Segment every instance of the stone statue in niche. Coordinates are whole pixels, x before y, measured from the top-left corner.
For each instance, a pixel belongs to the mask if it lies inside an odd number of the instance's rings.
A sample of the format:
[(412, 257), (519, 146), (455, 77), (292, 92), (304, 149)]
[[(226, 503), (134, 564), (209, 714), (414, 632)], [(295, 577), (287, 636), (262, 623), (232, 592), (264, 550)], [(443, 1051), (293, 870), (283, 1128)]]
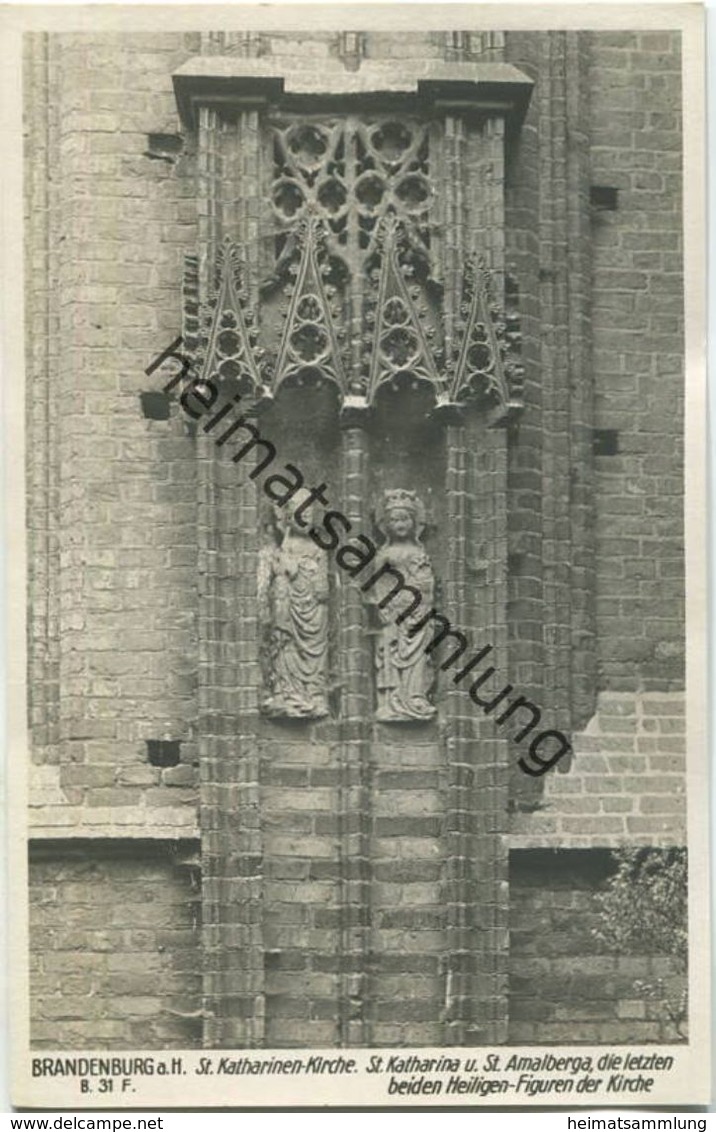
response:
[(434, 627), (430, 621), (416, 632), (410, 633), (410, 627), (419, 623), (433, 605), (435, 578), (430, 561), (421, 541), (425, 525), (425, 508), (415, 493), (399, 489), (387, 491), (376, 511), (376, 525), (386, 540), (375, 558), (375, 574), (388, 565), (401, 573), (406, 583), (423, 595), (421, 605), (400, 623), (396, 623), (401, 613), (409, 609), (415, 599), (408, 590), (387, 601), (399, 581), (394, 573), (386, 571), (367, 592), (367, 599), (375, 608), (381, 624), (376, 651), (377, 686), (377, 719), (384, 722), (425, 721), (435, 716), (437, 710), (428, 697), (433, 683), (432, 665), (426, 651), (434, 636)]
[(294, 516), (301, 501), (298, 497), (291, 501), (290, 511), (274, 506), (274, 542), (261, 552), (259, 563), (259, 615), (264, 634), (264, 667), (268, 692), (262, 704), (263, 713), (274, 718), (318, 719), (328, 715), (327, 690), (328, 629), (328, 579), (327, 556), (308, 536), (313, 522), (312, 507), (303, 509), (300, 523)]

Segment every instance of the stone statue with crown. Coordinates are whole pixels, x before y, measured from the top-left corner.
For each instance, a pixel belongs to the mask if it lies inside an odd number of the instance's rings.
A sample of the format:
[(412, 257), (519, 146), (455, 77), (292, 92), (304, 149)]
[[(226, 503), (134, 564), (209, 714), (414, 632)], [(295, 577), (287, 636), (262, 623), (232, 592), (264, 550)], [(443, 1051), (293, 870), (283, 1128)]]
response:
[[(400, 489), (386, 491), (375, 513), (376, 524), (385, 540), (375, 560), (376, 572), (388, 565), (393, 571), (386, 571), (366, 596), (375, 607), (381, 624), (376, 651), (377, 685), (377, 720), (384, 722), (427, 721), (437, 713), (429, 698), (433, 677), (432, 666), (426, 651), (434, 636), (430, 620), (416, 631), (410, 632), (432, 608), (435, 585), (433, 569), (421, 540), (425, 525), (425, 507), (414, 492)], [(414, 593), (407, 589), (399, 591), (399, 576), (423, 598), (418, 605)]]

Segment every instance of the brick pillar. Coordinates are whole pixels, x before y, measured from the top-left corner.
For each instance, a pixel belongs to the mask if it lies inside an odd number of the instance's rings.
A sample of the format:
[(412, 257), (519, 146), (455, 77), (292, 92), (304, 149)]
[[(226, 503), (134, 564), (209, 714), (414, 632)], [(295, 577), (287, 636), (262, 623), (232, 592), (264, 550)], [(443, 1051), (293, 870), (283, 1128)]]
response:
[[(542, 707), (546, 726), (569, 732), (582, 727), (593, 713), (596, 682), (594, 543), (593, 391), (590, 313), (592, 242), (589, 201), (588, 37), (580, 33), (556, 32), (533, 35), (507, 34), (507, 58), (536, 76), (535, 94), (517, 145), (507, 192), (507, 260), (517, 288), (525, 370), (525, 413), (509, 437), (510, 596), (512, 647), (511, 670), (522, 691)], [(532, 808), (545, 783), (513, 770), (513, 799), (523, 808)]]
[[(258, 555), (264, 544), (266, 514), (260, 486), (249, 478), (249, 461), (232, 464), (233, 440), (217, 451), (214, 434), (200, 439), (203, 456), (201, 525), (203, 608), (202, 625), (202, 821), (204, 860), (207, 1044), (239, 1047), (333, 1045), (340, 1039), (339, 1003), (349, 1002), (352, 987), (339, 988), (341, 914), (339, 844), (343, 831), (339, 815), (342, 773), (353, 773), (353, 750), (342, 760), (332, 721), (263, 718), (259, 709), (264, 685), (259, 663), (263, 631), (257, 621)], [(242, 249), (249, 302), (256, 310), (262, 269), (259, 215), (266, 169), (262, 162), (258, 110), (243, 107), (235, 120), (223, 119), (210, 108), (201, 108), (199, 127), (200, 239), (205, 277), (213, 265), (219, 240), (229, 236)], [(276, 445), (279, 463), (292, 459), (310, 474), (316, 430), (306, 407), (280, 395), (259, 419), (260, 431)], [(346, 876), (354, 867), (352, 842), (345, 843)], [(343, 811), (350, 822), (361, 809), (348, 799)]]
[(202, 610), (200, 698), (201, 814), (203, 865), (203, 931), (206, 1017), (205, 1044), (210, 1047), (257, 1046), (263, 1043), (264, 1021), (263, 889), (263, 833), (260, 821), (261, 761), (257, 708), (258, 672), (258, 636), (256, 618), (256, 538), (257, 516), (256, 486), (220, 453), (205, 460), (204, 506), (200, 530)]
[(451, 676), (446, 682), (445, 756), (447, 780), (444, 893), (447, 922), (445, 1013), (445, 1043), (452, 1045), (494, 1044), (505, 1040), (507, 1016), (506, 987), (507, 923), (507, 857), (505, 833), (507, 817), (507, 756), (505, 740), (496, 732), (495, 724), (469, 696), (470, 683), (492, 662), (497, 670), (486, 686), (496, 694), (507, 682), (506, 623), (506, 525), (505, 442), (502, 434), (487, 430), (481, 420), (450, 424), (447, 431), (446, 499), (449, 517), (449, 543), (445, 611), (452, 625), (467, 634), (474, 655), (489, 644), (494, 651), (456, 686)]
[[(471, 1016), (470, 985), (474, 962), (472, 887), (473, 864), (470, 860), (470, 847), (474, 834), (471, 801), (474, 795), (474, 757), (476, 730), (474, 710), (464, 688), (457, 687), (450, 678), (447, 685), (445, 735), (445, 755), (448, 787), (445, 842), (446, 848), (444, 895), (446, 914), (447, 945), (445, 959), (445, 1045), (464, 1045), (468, 1020)], [(447, 447), (446, 496), (449, 515), (448, 556), (445, 596), (446, 615), (458, 630), (462, 632), (469, 618), (467, 567), (467, 465), (469, 457), (466, 447), (464, 423), (450, 425), (447, 430)]]
[[(216, 433), (205, 435), (198, 429), (199, 487), (200, 684), (199, 689), (199, 727), (203, 869), (203, 908), (205, 1043), (208, 1047), (260, 1046), (264, 1039), (264, 908), (263, 833), (260, 817), (262, 763), (258, 719), (257, 531), (258, 523), (257, 483), (249, 478), (249, 467), (233, 465), (228, 448), (216, 447)], [(229, 208), (225, 196), (237, 190), (220, 176), (227, 159), (227, 132), (214, 110), (201, 109), (198, 163), (202, 293), (206, 298), (219, 240), (225, 233), (248, 244), (257, 201), (258, 147), (255, 110), (241, 114), (235, 128), (243, 140), (243, 172), (247, 183), (240, 214)], [(247, 283), (253, 292), (257, 283), (250, 259)]]
[(592, 398), (588, 335), (589, 323), (588, 137), (585, 127), (584, 67), (586, 47), (579, 33), (553, 32), (541, 38), (543, 78), (538, 86), (540, 154), (540, 233), (543, 417), (543, 530), (545, 629), (545, 704), (564, 731), (589, 717), (594, 706), (594, 525), (592, 512), (593, 462), (591, 446)]
[[(535, 704), (544, 705), (545, 643), (543, 632), (543, 500), (541, 488), (543, 457), (542, 403), (543, 397), (540, 338), (542, 331), (540, 298), (541, 294), (539, 200), (540, 157), (540, 128), (537, 96), (532, 99), (526, 119), (512, 149), (505, 195), (506, 268), (511, 277), (512, 299), (519, 311), (524, 411), (508, 435), (508, 570), (510, 617), (509, 671), (516, 687)], [(506, 45), (509, 59), (526, 68), (532, 76), (539, 70), (536, 34), (509, 32)], [(531, 806), (542, 791), (541, 780), (524, 775), (514, 760), (510, 765), (510, 795), (514, 805)]]
[[(474, 901), (477, 946), (471, 998), (472, 1011), (470, 1032), (466, 1034), (466, 1042), (496, 1044), (507, 1040), (508, 880), (507, 814), (508, 810), (508, 758), (515, 758), (514, 747), (495, 722), (498, 709), (488, 716), (470, 703), (477, 716), (477, 741), (473, 807), (475, 835), (470, 849), (475, 878)], [(467, 488), (473, 507), (469, 522), (466, 555), (472, 588), (472, 633), (475, 640), (489, 639), (494, 651), (486, 659), (497, 671), (480, 691), (485, 698), (505, 687), (510, 680), (507, 645), (508, 627), (507, 560), (507, 437), (504, 429), (490, 429), (483, 417), (471, 422), (466, 439), (469, 454)]]
[(371, 755), (372, 776), (371, 901), (371, 979), (369, 984), (372, 1043), (378, 1046), (432, 1046), (441, 1044), (441, 1019), (444, 1003), (444, 988), (440, 965), (445, 947), (444, 912), (440, 897), (444, 850), (442, 833), (445, 819), (445, 804), (441, 788), (443, 755), (436, 723), (424, 724), (376, 724)]
[[(339, 659), (341, 683), (339, 841), (340, 867), (340, 943), (339, 1025), (341, 1045), (370, 1045), (370, 1027), (367, 1006), (369, 996), (370, 904), (370, 842), (371, 812), (370, 783), (370, 719), (372, 712), (370, 672), (366, 650), (367, 610), (358, 586), (347, 578), (341, 583)], [(364, 430), (349, 418), (342, 435), (342, 506), (345, 516), (359, 529), (365, 522), (365, 504), (367, 489), (368, 442)]]
[[(473, 656), (488, 645), (494, 651), (456, 686), (455, 667), (446, 678), (444, 758), (447, 787), (444, 844), (443, 902), (446, 912), (444, 1042), (454, 1045), (494, 1044), (506, 1039), (507, 865), (506, 837), (508, 796), (507, 745), (490, 716), (468, 696), (471, 683), (492, 663), (497, 671), (486, 683), (495, 694), (508, 683), (507, 624), (507, 500), (505, 432), (488, 429), (484, 414), (471, 409), (447, 424), (445, 492), (448, 540), (444, 610), (452, 625), (469, 637)], [(497, 117), (485, 122), (480, 132), (467, 131), (459, 114), (446, 117), (450, 167), (455, 171), (446, 188), (452, 244), (446, 248), (447, 268), (454, 282), (446, 300), (449, 343), (460, 293), (462, 267), (466, 250), (483, 257), (492, 275), (496, 301), (503, 302), (504, 242), (504, 123)], [(470, 184), (482, 187), (478, 195), (460, 188), (467, 169)]]
[(594, 496), (595, 476), (593, 437), (594, 415), (594, 387), (592, 367), (592, 332), (591, 328), (593, 251), (589, 193), (590, 185), (589, 34), (572, 32), (566, 34), (564, 47), (567, 73), (565, 130), (568, 140), (566, 169), (567, 183), (567, 208), (569, 365), (568, 369), (571, 397), (570, 441), (572, 453), (570, 506), (572, 583), (571, 655), (572, 663), (570, 686), (572, 726), (575, 730), (584, 727), (596, 709), (597, 667), (596, 645), (596, 516)]

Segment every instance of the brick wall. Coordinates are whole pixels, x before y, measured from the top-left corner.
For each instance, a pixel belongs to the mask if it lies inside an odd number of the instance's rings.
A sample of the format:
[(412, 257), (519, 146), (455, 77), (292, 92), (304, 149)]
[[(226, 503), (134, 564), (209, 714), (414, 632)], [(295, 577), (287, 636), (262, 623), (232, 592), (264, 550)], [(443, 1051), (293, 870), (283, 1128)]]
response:
[(597, 711), (585, 730), (574, 736), (574, 758), (569, 766), (548, 774), (537, 811), (513, 815), (511, 844), (516, 847), (545, 846), (560, 848), (631, 844), (668, 846), (686, 843), (686, 795), (685, 710), (683, 693), (629, 693), (603, 692), (599, 698)]
[[(193, 782), (196, 649), (196, 512), (192, 444), (178, 415), (171, 423), (144, 419), (138, 394), (148, 386), (143, 369), (178, 330), (182, 253), (191, 246), (195, 232), (193, 190), (181, 163), (151, 158), (148, 134), (178, 132), (170, 72), (187, 56), (182, 36), (27, 36), (27, 69), (30, 111), (27, 118), (28, 206), (31, 210), (29, 292), (31, 412), (28, 424), (31, 492), (28, 513), (32, 536), (32, 610), (31, 651), (33, 759), (44, 766), (40, 785), (50, 803), (38, 823), (44, 832), (81, 832), (85, 824), (108, 835), (117, 824), (145, 831), (187, 827), (184, 807), (194, 801)], [(183, 767), (161, 770), (147, 765), (146, 739), (180, 740)], [(38, 170), (45, 175), (44, 197), (40, 191)]]
[(201, 1042), (201, 1019), (192, 1015), (199, 1010), (201, 985), (199, 947), (201, 905), (190, 843), (174, 842), (174, 850), (154, 842), (127, 847), (126, 843), (75, 844), (44, 842), (32, 846), (30, 865), (30, 987), (32, 1002), (32, 1042), (38, 1048), (191, 1048)]
[[(180, 994), (173, 962), (200, 971), (199, 952), (186, 936), (187, 878), (145, 840), (197, 836), (197, 764), (202, 761), (206, 1001), (228, 994), (229, 1025), (207, 1026), (208, 1040), (227, 1044), (440, 1041), (448, 1030), (487, 1021), (500, 1041), (505, 902), (503, 828), (504, 759), (487, 719), (464, 719), (464, 690), (443, 735), (396, 739), (370, 731), (366, 617), (357, 594), (343, 594), (338, 649), (346, 724), (300, 735), (255, 719), (259, 682), (253, 603), (255, 487), (191, 436), (176, 405), (169, 421), (144, 419), (138, 394), (164, 383), (143, 370), (180, 329), (183, 256), (227, 233), (252, 250), (252, 287), (257, 285), (260, 184), (255, 111), (247, 112), (239, 147), (221, 129), (197, 156), (177, 117), (170, 74), (199, 51), (296, 59), (306, 82), (321, 83), (322, 68), (337, 67), (338, 37), (231, 35), (28, 38), (28, 350), (33, 770), (31, 820), (37, 838), (93, 839), (89, 864), (66, 848), (36, 862), (38, 1042), (76, 1044), (191, 1044), (197, 1033), (162, 1007)], [(443, 557), (454, 523), (430, 547), (461, 626), (480, 628), (505, 652), (509, 599), (511, 679), (562, 727), (573, 710), (575, 760), (521, 795), (536, 811), (513, 815), (513, 846), (554, 848), (679, 842), (683, 835), (683, 602), (681, 442), (674, 424), (681, 412), (682, 374), (678, 40), (664, 33), (508, 34), (505, 54), (537, 80), (519, 145), (511, 137), (506, 190), (506, 265), (519, 283), (527, 404), (518, 432), (495, 433), (451, 453), (457, 515), (466, 467), (475, 508), (469, 541), (489, 567), (488, 585), (477, 587), (465, 554)], [(583, 1020), (613, 1041), (624, 1018), (647, 1039), (655, 1019), (630, 1014), (627, 977), (581, 1020), (559, 994), (588, 998), (608, 969), (585, 933), (564, 941), (565, 909), (589, 916), (591, 889), (581, 872), (550, 886), (517, 870), (514, 878), (512, 1036), (533, 1040), (538, 1008), (553, 1028)], [(361, 523), (384, 437), (371, 450), (355, 429), (341, 439), (344, 505)], [(368, 35), (367, 59), (440, 59), (445, 40), (433, 35)], [(502, 37), (470, 36), (454, 48), (460, 58), (501, 57)], [(147, 740), (180, 741), (179, 766), (149, 765)], [(587, 210), (589, 184), (619, 188), (617, 211)], [(227, 200), (212, 195), (210, 170), (222, 159), (235, 161)], [(617, 453), (590, 458), (591, 427), (618, 432)], [(463, 971), (463, 933), (480, 931), (484, 953), (475, 970)], [(150, 892), (172, 944), (161, 942), (159, 926), (130, 928), (148, 914)], [(499, 263), (503, 219), (495, 212), (487, 226)], [(114, 955), (137, 977), (136, 994), (124, 989)], [(433, 474), (426, 461), (409, 472), (422, 489)], [(483, 173), (500, 197), (501, 162)], [(479, 618), (459, 594), (479, 592)], [(480, 860), (477, 878), (454, 863)], [(593, 710), (595, 656), (602, 695)], [(152, 134), (179, 139), (165, 151)], [(106, 925), (106, 905), (125, 922)], [(462, 772), (479, 744), (479, 766)], [(591, 967), (578, 983), (580, 955)]]
[[(611, 845), (623, 840), (659, 844), (680, 843), (685, 835), (683, 684), (684, 622), (683, 533), (683, 310), (679, 35), (662, 32), (607, 32), (587, 35), (584, 46), (588, 65), (589, 177), (592, 186), (618, 189), (614, 211), (594, 201), (590, 209), (592, 370), (594, 383), (595, 454), (592, 485), (596, 530), (596, 647), (600, 696), (594, 715), (577, 721), (572, 769), (564, 764), (543, 783), (544, 795), (518, 784), (517, 796), (539, 812), (514, 816), (515, 845)], [(535, 279), (531, 269), (529, 217), (544, 129), (533, 134), (536, 111), (534, 104), (513, 159), (508, 216), (513, 218), (510, 257), (527, 293), (530, 316)], [(540, 74), (538, 40), (528, 36), (508, 36), (509, 57), (533, 74)], [(533, 593), (543, 574), (529, 558), (537, 536), (515, 535), (517, 571), (512, 578), (516, 596), (520, 589), (519, 570), (531, 570)], [(521, 484), (519, 468), (539, 456), (536, 442), (525, 455), (514, 449), (516, 487)], [(529, 398), (531, 362), (527, 354)]]
[(602, 688), (672, 690), (683, 687), (684, 617), (683, 545), (683, 291), (681, 190), (680, 35), (666, 32), (616, 32), (591, 35), (591, 183), (618, 188), (617, 211), (597, 211), (593, 216), (594, 290), (592, 322), (594, 341), (595, 427), (619, 431), (619, 453), (596, 459), (598, 648)]
[(662, 981), (669, 1000), (678, 1002), (686, 980), (677, 973), (673, 959), (665, 955), (612, 955), (593, 935), (600, 921), (594, 899), (612, 870), (611, 855), (603, 851), (532, 851), (511, 853), (510, 886), (510, 1018), (509, 1041), (514, 1044), (543, 1044), (671, 1042), (681, 1040), (666, 1016), (663, 1004), (646, 996), (635, 984)]

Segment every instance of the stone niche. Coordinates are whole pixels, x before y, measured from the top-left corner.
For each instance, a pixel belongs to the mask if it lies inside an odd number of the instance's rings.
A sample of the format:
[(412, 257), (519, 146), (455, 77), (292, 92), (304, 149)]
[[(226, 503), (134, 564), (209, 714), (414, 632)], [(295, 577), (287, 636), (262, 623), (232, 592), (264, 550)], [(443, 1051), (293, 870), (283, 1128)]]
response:
[(504, 657), (507, 646), (507, 427), (520, 412), (520, 369), (513, 324), (504, 314), (504, 156), (506, 131), (518, 131), (530, 95), (531, 81), (511, 64), (468, 61), (449, 36), (442, 59), (408, 59), (398, 69), (387, 60), (363, 58), (361, 36), (320, 62), (272, 54), (259, 36), (228, 47), (219, 39), (173, 76), (185, 127), (195, 135), (199, 246), (186, 263), (184, 340), (198, 369), (276, 449), (262, 475), (231, 459), (247, 431), (220, 445), (199, 427), (201, 640), (200, 711), (206, 1036), (209, 1046), (468, 1045), (506, 1039), (507, 743), (438, 665), (381, 617), (380, 591), (362, 592), (362, 582), (316, 546), (265, 491), (267, 479), (291, 464), (352, 525), (344, 544), (361, 534), (376, 546), (376, 562), (401, 563), (455, 628)]

